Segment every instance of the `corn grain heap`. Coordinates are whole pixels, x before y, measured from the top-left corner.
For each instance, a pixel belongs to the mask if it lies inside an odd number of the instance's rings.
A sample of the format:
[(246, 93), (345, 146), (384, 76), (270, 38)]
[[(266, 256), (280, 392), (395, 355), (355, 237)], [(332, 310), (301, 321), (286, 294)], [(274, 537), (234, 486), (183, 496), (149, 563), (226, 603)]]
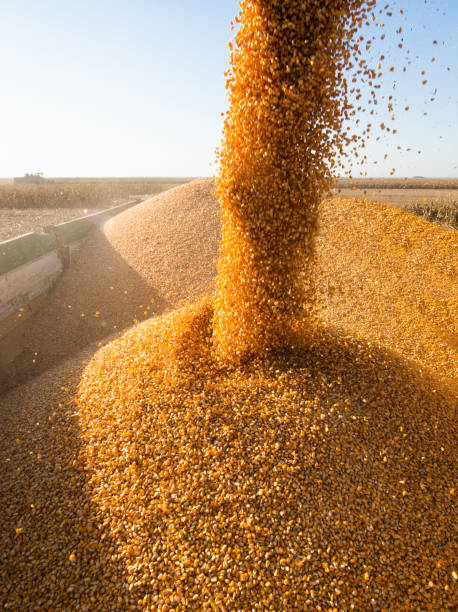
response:
[[(317, 313), (338, 342), (331, 354), (321, 356), (297, 353), (298, 361), (317, 360), (306, 364), (310, 374), (306, 384), (297, 384), (299, 393), (308, 393), (323, 429), (327, 428), (325, 402), (344, 404), (345, 425), (356, 425), (358, 410), (361, 425), (367, 425), (366, 456), (378, 457), (378, 433), (382, 427), (398, 444), (374, 463), (382, 471), (371, 479), (404, 486), (396, 472), (402, 470), (406, 438), (414, 449), (411, 456), (409, 502), (414, 494), (423, 497), (425, 539), (440, 526), (451, 551), (447, 559), (457, 558), (453, 524), (447, 533), (453, 506), (456, 473), (438, 473), (433, 463), (446, 452), (451, 459), (456, 455), (456, 393), (445, 390), (448, 399), (436, 396), (445, 381), (457, 378), (458, 355), (453, 314), (457, 310), (455, 280), (458, 267), (458, 235), (451, 229), (441, 228), (390, 207), (374, 203), (339, 198), (320, 203), (314, 274)], [(92, 434), (93, 451), (82, 447), (77, 409), (67, 401), (76, 392), (81, 374), (94, 349), (0, 398), (0, 603), (9, 603), (9, 609), (94, 609), (96, 601), (100, 610), (123, 609), (148, 609), (148, 605), (138, 604), (137, 589), (128, 590), (129, 576), (121, 550), (136, 543), (135, 538), (120, 540), (110, 534), (111, 515), (124, 512), (127, 525), (134, 522), (117, 497), (105, 502), (97, 487), (97, 476), (88, 488), (86, 453), (97, 455), (109, 420), (99, 408), (96, 413), (85, 412), (84, 422)], [(446, 609), (455, 601), (453, 572), (458, 571), (434, 545), (421, 562), (424, 574), (432, 576), (419, 587), (423, 610), (429, 597), (433, 609)], [(132, 362), (154, 363), (156, 347), (147, 335), (129, 351), (129, 343), (106, 348), (117, 361), (117, 369), (107, 375), (107, 388), (123, 369), (132, 370)], [(354, 521), (355, 516), (339, 496), (343, 485), (336, 481), (325, 453), (321, 463), (315, 450), (314, 474), (317, 497), (321, 486), (319, 468), (327, 470), (325, 491), (336, 491), (331, 508)], [(126, 232), (126, 246), (116, 243), (123, 255), (129, 247), (131, 265), (141, 273), (145, 246), (142, 241), (133, 252), (134, 236)], [(404, 539), (402, 530), (385, 510), (386, 521), (371, 531), (372, 537)], [(169, 195), (167, 205), (153, 224), (156, 229), (169, 223), (167, 210), (178, 211), (184, 195), (181, 187)], [(350, 484), (360, 466), (357, 462), (346, 486), (352, 506), (372, 490), (372, 481), (365, 490), (363, 481)], [(186, 192), (185, 209), (189, 200), (206, 202), (214, 188), (209, 180), (204, 190), (200, 181)], [(387, 596), (376, 580), (378, 564), (365, 585), (377, 601)], [(130, 422), (129, 409), (136, 404), (117, 401), (118, 417)], [(412, 418), (424, 420), (415, 426), (416, 436), (407, 435), (406, 425)], [(107, 479), (115, 458), (106, 447), (107, 464), (103, 467)], [(402, 590), (395, 566), (383, 568), (392, 572), (390, 580)], [(275, 380), (268, 379), (270, 399), (275, 402)], [(400, 404), (406, 408), (398, 423), (392, 420)], [(323, 526), (311, 524), (309, 531), (317, 539)], [(115, 422), (113, 426), (120, 438), (128, 435)], [(151, 374), (140, 368), (137, 375), (151, 381)], [(150, 470), (144, 461), (136, 487), (140, 486), (140, 476)], [(127, 504), (132, 496), (127, 486), (122, 496)], [(305, 449), (303, 458), (311, 462), (314, 453)], [(181, 223), (191, 228), (194, 216), (189, 221), (181, 215)], [(209, 253), (204, 275), (217, 251)], [(120, 378), (123, 396), (130, 383)], [(208, 243), (208, 234), (200, 236), (197, 244)], [(351, 447), (347, 442), (347, 463), (351, 465)], [(289, 393), (285, 381), (277, 395)], [(420, 404), (427, 411), (412, 416)], [(321, 524), (325, 518), (322, 509), (316, 514)], [(93, 504), (93, 488), (101, 504)], [(150, 221), (149, 206), (142, 207)], [(323, 567), (322, 581), (329, 580)], [(291, 399), (290, 412), (297, 405)], [(102, 428), (97, 422), (100, 411)], [(445, 495), (436, 495), (438, 487)], [(261, 399), (255, 394), (253, 404)]]
[[(278, 206), (271, 217), (263, 190), (259, 212), (266, 220), (266, 233), (249, 225), (255, 213), (228, 206), (223, 211), (223, 240), (216, 300), (209, 298), (142, 323), (98, 351), (80, 375), (89, 352), (8, 395), (1, 403), (0, 478), (1, 498), (9, 501), (0, 509), (1, 601), (11, 609), (122, 610), (452, 610), (456, 608), (457, 555), (455, 517), (456, 396), (448, 382), (453, 374), (452, 345), (439, 328), (452, 335), (451, 319), (455, 234), (405, 214), (366, 202), (335, 200), (321, 204), (322, 224), (315, 235), (316, 198), (322, 187), (305, 189), (304, 227), (298, 228), (293, 199), (284, 201), (291, 214), (292, 229)], [(134, 268), (142, 271), (145, 245), (123, 242), (114, 227), (109, 230), (113, 241)], [(249, 266), (261, 286), (258, 303), (234, 266), (240, 253), (254, 254)], [(306, 239), (297, 252), (302, 267), (276, 259), (291, 254), (277, 232), (290, 230)], [(290, 275), (292, 296), (281, 294), (284, 309), (262, 281), (278, 280), (279, 269)], [(297, 279), (311, 272), (316, 289), (315, 316), (298, 301), (309, 297), (309, 285), (302, 290)], [(288, 3), (291, 7), (308, 6), (312, 16), (328, 6), (319, 23), (333, 16), (331, 8), (353, 3)], [(244, 24), (248, 32), (262, 9), (275, 3), (245, 3)], [(420, 331), (415, 312), (423, 304), (429, 318), (424, 350), (417, 346)], [(271, 253), (273, 268), (263, 268), (261, 247), (270, 238), (282, 251)], [(382, 338), (377, 313), (391, 303), (399, 322), (385, 316), (386, 336)], [(234, 278), (234, 299), (242, 299), (243, 311), (232, 307), (226, 279)], [(398, 237), (380, 229), (384, 223), (396, 233), (402, 225), (405, 244), (397, 246)], [(288, 345), (291, 335), (278, 328), (277, 319), (294, 331), (294, 347)], [(306, 259), (314, 239), (316, 251), (313, 270)], [(242, 335), (230, 321), (238, 312)], [(232, 185), (224, 173), (218, 189)], [(418, 269), (431, 255), (434, 259), (425, 271)], [(261, 246), (243, 230), (246, 222)], [(261, 186), (275, 187), (269, 175)], [(243, 191), (243, 175), (233, 195)], [(70, 399), (78, 386), (76, 406)], [(365, 262), (357, 260), (363, 245)], [(338, 287), (339, 274), (348, 286)], [(293, 189), (301, 190), (292, 173)], [(230, 322), (224, 328), (224, 308)]]

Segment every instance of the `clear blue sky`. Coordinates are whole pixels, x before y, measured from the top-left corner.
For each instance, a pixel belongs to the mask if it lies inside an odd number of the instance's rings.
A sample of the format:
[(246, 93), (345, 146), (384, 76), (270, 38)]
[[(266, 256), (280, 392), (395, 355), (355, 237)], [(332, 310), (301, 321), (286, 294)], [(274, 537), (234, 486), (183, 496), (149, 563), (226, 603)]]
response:
[[(214, 173), (214, 151), (220, 142), (222, 123), (221, 113), (227, 107), (223, 76), (228, 60), (229, 23), (239, 9), (236, 0), (147, 0), (0, 0), (0, 176), (6, 177), (41, 170), (48, 176), (205, 176)], [(366, 170), (372, 176), (387, 175), (393, 166), (397, 175), (458, 176), (458, 61), (458, 0), (397, 0), (397, 6), (406, 12), (387, 22), (387, 37), (374, 48), (374, 60), (381, 53), (392, 57), (396, 69), (403, 65), (406, 49), (411, 49), (412, 63), (404, 75), (398, 69), (384, 83), (382, 94), (389, 95), (396, 79), (396, 93), (399, 109), (409, 104), (411, 111), (396, 112), (398, 134), (374, 143), (367, 149), (371, 160), (389, 158), (378, 166), (367, 165)], [(399, 36), (393, 32), (400, 24), (403, 28), (404, 50), (397, 49)], [(421, 86), (420, 69), (427, 70), (428, 85)], [(412, 147), (412, 152), (399, 152), (396, 146)], [(428, 102), (436, 88), (435, 101)]]

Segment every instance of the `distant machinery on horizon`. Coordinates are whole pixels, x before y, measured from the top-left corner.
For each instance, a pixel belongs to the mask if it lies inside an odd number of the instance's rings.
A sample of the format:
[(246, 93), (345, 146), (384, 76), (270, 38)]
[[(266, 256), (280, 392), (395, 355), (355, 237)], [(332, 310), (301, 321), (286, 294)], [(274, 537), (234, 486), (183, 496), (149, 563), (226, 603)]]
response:
[(27, 173), (22, 177), (14, 177), (14, 184), (40, 184), (53, 183), (54, 181), (49, 179), (45, 179), (42, 172), (37, 173)]

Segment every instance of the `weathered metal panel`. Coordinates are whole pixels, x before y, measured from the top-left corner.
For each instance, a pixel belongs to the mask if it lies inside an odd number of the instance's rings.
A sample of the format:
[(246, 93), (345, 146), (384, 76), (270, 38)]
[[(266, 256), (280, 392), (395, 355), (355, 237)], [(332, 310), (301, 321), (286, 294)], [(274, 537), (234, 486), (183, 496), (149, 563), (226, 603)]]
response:
[(0, 276), (35, 259), (58, 248), (55, 235), (45, 234), (29, 233), (0, 243)]
[(0, 320), (5, 318), (51, 288), (59, 276), (63, 268), (61, 260), (56, 251), (52, 251), (19, 267), (16, 267), (12, 270), (0, 276)]

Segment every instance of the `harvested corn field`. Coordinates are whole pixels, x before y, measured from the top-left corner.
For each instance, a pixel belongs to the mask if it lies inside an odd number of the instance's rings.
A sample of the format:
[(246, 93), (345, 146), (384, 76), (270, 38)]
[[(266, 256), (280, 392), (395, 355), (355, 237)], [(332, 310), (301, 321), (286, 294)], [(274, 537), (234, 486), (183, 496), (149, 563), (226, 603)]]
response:
[[(321, 204), (316, 256), (317, 326), (310, 344), (289, 355), (281, 353), (234, 370), (215, 369), (208, 355), (208, 325), (212, 302), (149, 320), (95, 354), (96, 346), (2, 397), (1, 493), (2, 565), (2, 601), (15, 610), (38, 607), (60, 609), (141, 609), (181, 609), (179, 585), (193, 585), (187, 609), (202, 608), (206, 598), (214, 602), (229, 596), (225, 609), (246, 609), (253, 600), (270, 602), (259, 609), (329, 609), (331, 598), (336, 609), (375, 608), (452, 610), (456, 602), (456, 548), (454, 518), (456, 435), (456, 337), (452, 317), (457, 302), (453, 286), (457, 264), (457, 234), (395, 209), (367, 201), (336, 199)], [(112, 283), (120, 262), (129, 259), (129, 273), (144, 284), (144, 298), (171, 299), (163, 308), (177, 304), (199, 277), (207, 278), (203, 290), (213, 289), (220, 221), (212, 180), (201, 180), (161, 195), (111, 220), (102, 235), (110, 245)], [(186, 333), (163, 346), (163, 331), (186, 328), (203, 332), (196, 346), (200, 366), (192, 370), (177, 366)], [(118, 316), (149, 316), (123, 302), (116, 294)], [(174, 234), (193, 236), (178, 253), (166, 246)], [(107, 283), (98, 295), (100, 310), (113, 296)], [(71, 402), (88, 363), (80, 389), (81, 407)], [(58, 316), (49, 312), (59, 336), (65, 335)], [(151, 259), (157, 253), (162, 276), (154, 275)], [(270, 576), (281, 578), (285, 590), (279, 595)], [(86, 335), (86, 341), (102, 337), (101, 328)], [(169, 214), (180, 219), (168, 235)], [(170, 570), (183, 579), (170, 585)], [(148, 225), (156, 242), (148, 246)], [(279, 524), (276, 541), (270, 533)], [(137, 230), (146, 240), (134, 240)]]
[(156, 178), (134, 179), (54, 179), (49, 183), (36, 185), (0, 183), (0, 209), (4, 210), (55, 209), (96, 208), (104, 208), (118, 204), (129, 199), (140, 198), (148, 194), (156, 194), (189, 181), (185, 178)]

